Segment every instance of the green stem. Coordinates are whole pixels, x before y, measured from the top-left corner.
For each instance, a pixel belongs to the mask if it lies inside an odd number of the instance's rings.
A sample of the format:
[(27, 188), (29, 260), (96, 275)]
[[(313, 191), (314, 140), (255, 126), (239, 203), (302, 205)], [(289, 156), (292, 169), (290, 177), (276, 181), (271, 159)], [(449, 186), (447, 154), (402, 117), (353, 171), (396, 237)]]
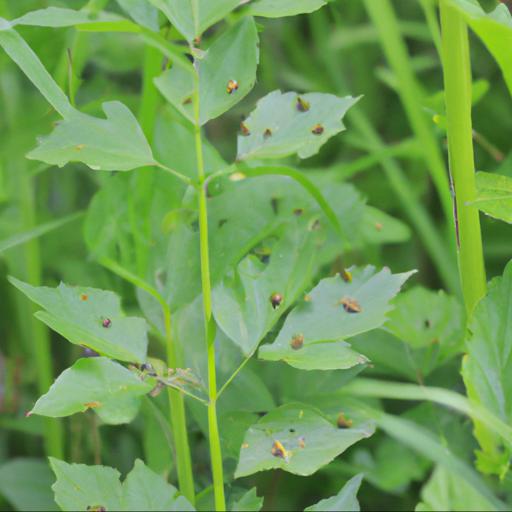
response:
[(422, 109), (422, 96), (421, 89), (411, 66), (411, 59), (408, 54), (406, 45), (401, 35), (397, 18), (389, 0), (380, 0), (376, 2), (371, 0), (364, 0), (366, 9), (378, 31), (385, 55), (399, 83), (398, 93), (410, 124), (423, 149), (425, 161), (437, 190), (448, 226), (453, 224), (453, 210), (447, 174), (438, 143)]
[[(177, 390), (169, 388), (168, 391), (172, 431), (173, 431), (179, 487), (182, 494), (194, 505), (195, 501), (195, 492), (189, 443), (187, 431), (186, 414), (183, 394)], [(163, 309), (166, 338), (167, 362), (169, 368), (175, 368), (180, 367), (179, 360), (172, 334), (170, 309), (166, 307)]]
[(472, 101), (472, 83), (467, 26), (458, 12), (443, 0), (440, 5), (441, 9), (442, 40), (448, 140), (450, 170), (453, 182), (455, 198), (456, 230), (460, 279), (467, 313), (469, 318), (477, 303), (486, 294), (486, 280), (479, 214), (478, 209), (468, 206), (468, 202), (474, 200), (476, 193), (471, 110)]
[(214, 493), (215, 507), (217, 511), (226, 511), (224, 489), (224, 478), (221, 447), (217, 416), (217, 385), (215, 359), (215, 325), (212, 313), (212, 301), (209, 252), (208, 231), (207, 198), (205, 182), (206, 178), (205, 173), (200, 118), (199, 78), (197, 72), (194, 73), (195, 87), (194, 93), (195, 143), (199, 186), (198, 195), (201, 273), (205, 335), (207, 346), (208, 376), (208, 393), (209, 397), (208, 414), (209, 439)]

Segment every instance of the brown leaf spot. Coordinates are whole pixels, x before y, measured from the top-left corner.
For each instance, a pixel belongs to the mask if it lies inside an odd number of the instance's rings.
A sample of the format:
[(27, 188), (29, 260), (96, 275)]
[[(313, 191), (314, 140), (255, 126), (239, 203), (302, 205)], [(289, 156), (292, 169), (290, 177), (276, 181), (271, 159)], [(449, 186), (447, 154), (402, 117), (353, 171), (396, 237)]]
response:
[(272, 455), (279, 458), (286, 459), (288, 458), (288, 453), (280, 441), (276, 440), (273, 443), (271, 451)]
[(242, 136), (249, 136), (251, 132), (250, 131), (246, 124), (243, 122), (241, 122), (240, 125), (240, 132)]
[(352, 282), (352, 274), (349, 270), (345, 269), (343, 269), (341, 273), (342, 280), (348, 283)]
[(304, 336), (301, 334), (297, 334), (292, 337), (290, 344), (290, 345), (293, 350), (298, 350), (302, 348), (304, 344)]
[(272, 136), (272, 130), (270, 128), (266, 128), (263, 134), (264, 139), (267, 139)]
[(307, 101), (300, 97), (297, 97), (296, 108), (299, 112), (305, 112), (309, 111), (310, 107), (310, 105)]
[(238, 82), (236, 80), (232, 79), (230, 79), (227, 84), (226, 90), (228, 94), (232, 94), (234, 92), (238, 90), (239, 86)]
[(312, 128), (311, 133), (315, 135), (319, 135), (323, 134), (324, 130), (324, 128), (321, 124), (317, 124)]
[(353, 422), (351, 419), (347, 418), (343, 412), (340, 412), (337, 419), (337, 427), (340, 429), (344, 429), (351, 428), (353, 424)]
[(272, 305), (273, 309), (277, 309), (281, 304), (283, 300), (283, 296), (279, 293), (273, 293), (270, 298), (270, 301)]
[(83, 301), (87, 301), (88, 299), (88, 295), (84, 293), (80, 295), (80, 300)]
[(94, 401), (90, 402), (84, 403), (84, 407), (85, 407), (88, 409), (92, 409), (101, 407), (102, 403), (97, 401)]
[(339, 302), (347, 313), (359, 313), (363, 310), (357, 300), (351, 298), (345, 297), (344, 297)]
[(376, 223), (375, 224), (375, 228), (379, 233), (382, 230), (383, 226), (383, 224), (378, 222)]

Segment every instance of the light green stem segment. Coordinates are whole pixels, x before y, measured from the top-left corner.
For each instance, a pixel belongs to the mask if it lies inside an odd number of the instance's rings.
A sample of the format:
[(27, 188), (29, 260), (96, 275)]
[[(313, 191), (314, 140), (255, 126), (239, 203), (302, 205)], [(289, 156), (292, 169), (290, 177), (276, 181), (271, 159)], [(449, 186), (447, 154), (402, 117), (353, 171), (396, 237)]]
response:
[(441, 14), (443, 60), (450, 168), (454, 189), (459, 271), (466, 311), (469, 319), (476, 305), (486, 292), (486, 280), (479, 214), (478, 209), (467, 204), (474, 199), (476, 194), (471, 109), (472, 91), (471, 70), (467, 26), (459, 13), (444, 0), (440, 2)]
[(448, 178), (441, 152), (433, 131), (422, 108), (422, 92), (410, 63), (411, 58), (408, 54), (407, 48), (401, 34), (398, 22), (390, 0), (364, 0), (366, 9), (378, 31), (385, 55), (398, 81), (398, 93), (411, 126), (422, 147), (425, 160), (439, 196), (445, 217), (448, 225), (453, 225), (453, 213)]
[[(168, 391), (171, 420), (171, 426), (175, 445), (177, 470), (178, 476), (179, 488), (182, 494), (194, 505), (195, 501), (195, 492), (188, 435), (187, 432), (185, 407), (183, 394), (177, 390), (169, 388)], [(171, 322), (171, 315), (169, 307), (163, 307), (166, 338), (167, 361), (170, 368), (181, 367), (172, 335)]]
[(207, 185), (205, 181), (205, 173), (200, 118), (199, 80), (197, 73), (194, 73), (195, 82), (194, 101), (195, 135), (195, 144), (199, 186), (198, 193), (201, 274), (202, 286), (205, 333), (207, 348), (208, 370), (208, 393), (209, 397), (208, 412), (208, 419), (210, 454), (212, 470), (215, 506), (216, 511), (226, 511), (224, 488), (224, 479), (221, 447), (217, 416), (217, 390), (215, 356), (215, 326), (212, 314), (212, 301), (210, 267), (208, 233), (207, 196)]

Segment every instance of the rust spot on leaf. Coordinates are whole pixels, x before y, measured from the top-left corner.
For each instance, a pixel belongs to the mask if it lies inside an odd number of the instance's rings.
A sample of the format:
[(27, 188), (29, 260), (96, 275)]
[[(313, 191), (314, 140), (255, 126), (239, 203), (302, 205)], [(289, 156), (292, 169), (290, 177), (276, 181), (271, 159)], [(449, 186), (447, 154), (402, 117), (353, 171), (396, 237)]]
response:
[(241, 122), (240, 125), (240, 132), (242, 136), (249, 136), (251, 132), (250, 131), (246, 124), (243, 122)]
[(88, 299), (88, 295), (84, 293), (80, 295), (80, 300), (83, 301), (87, 301)]
[(376, 223), (375, 224), (375, 228), (379, 233), (382, 230), (383, 226), (383, 224), (378, 222)]
[(302, 348), (304, 344), (304, 336), (301, 334), (297, 334), (292, 337), (290, 344), (290, 345), (293, 350), (298, 350)]
[(359, 303), (354, 299), (346, 297), (344, 297), (339, 302), (347, 313), (359, 313), (363, 310), (362, 309)]
[(316, 135), (320, 135), (323, 134), (324, 130), (324, 128), (321, 124), (317, 124), (311, 129), (312, 134)]
[(273, 308), (276, 309), (280, 306), (283, 300), (283, 296), (279, 293), (273, 293), (270, 298), (270, 302), (271, 302)]
[(106, 318), (102, 320), (102, 327), (106, 328), (110, 328), (112, 324), (112, 321), (108, 318)]
[(238, 90), (239, 86), (238, 82), (236, 80), (232, 79), (230, 79), (227, 84), (226, 90), (228, 94), (232, 94), (234, 92)]
[(94, 401), (90, 402), (84, 403), (84, 406), (88, 409), (92, 409), (101, 407), (102, 403), (97, 401)]
[(271, 452), (274, 457), (276, 457), (284, 459), (288, 459), (288, 453), (280, 441), (276, 440), (273, 443), (272, 447)]
[(263, 134), (264, 139), (267, 139), (272, 136), (272, 130), (270, 128), (266, 128)]
[(340, 412), (337, 419), (337, 427), (340, 429), (347, 429), (352, 427), (353, 426), (353, 422), (351, 419), (347, 418), (343, 412)]
[(346, 269), (343, 269), (341, 273), (342, 280), (348, 283), (352, 282), (352, 273)]
[(310, 107), (310, 105), (307, 101), (300, 97), (297, 97), (296, 108), (299, 112), (305, 112), (309, 111)]

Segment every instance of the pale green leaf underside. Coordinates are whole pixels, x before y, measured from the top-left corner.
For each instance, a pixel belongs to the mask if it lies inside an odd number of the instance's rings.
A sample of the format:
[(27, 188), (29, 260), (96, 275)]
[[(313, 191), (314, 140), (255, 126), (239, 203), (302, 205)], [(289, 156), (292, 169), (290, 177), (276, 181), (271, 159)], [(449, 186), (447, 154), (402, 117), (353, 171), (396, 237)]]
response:
[(324, 0), (258, 0), (250, 2), (249, 11), (251, 15), (272, 18), (291, 16), (306, 13), (310, 13), (315, 11), (327, 4)]
[[(199, 85), (200, 125), (204, 124), (211, 119), (218, 117), (231, 108), (246, 96), (254, 86), (256, 78), (256, 70), (259, 58), (258, 41), (256, 26), (252, 18), (246, 17), (219, 37), (210, 47), (203, 58), (197, 61), (197, 71), (199, 75)], [(192, 122), (194, 121), (194, 106), (193, 102), (194, 84), (194, 76), (186, 69), (175, 65), (155, 80), (156, 85), (167, 100)], [(228, 84), (230, 80), (236, 81), (239, 88), (228, 93)]]
[[(29, 298), (46, 310), (36, 314), (40, 319), (67, 339), (72, 343), (89, 347), (103, 355), (125, 361), (141, 363), (145, 361), (148, 341), (147, 336), (147, 326), (144, 319), (133, 317), (127, 317), (122, 314), (119, 297), (113, 292), (83, 287), (72, 287), (61, 283), (57, 288), (41, 287), (35, 287), (11, 277), (11, 282)], [(103, 321), (110, 320), (109, 326), (104, 328)]]
[(480, 38), (499, 64), (511, 94), (512, 94), (512, 53), (510, 49), (512, 48), (512, 17), (506, 5), (502, 4), (498, 5), (493, 12), (486, 13), (475, 0), (449, 0), (455, 8), (459, 10), (464, 17), (471, 28)]
[[(283, 360), (299, 368), (316, 369), (325, 369), (346, 368), (366, 362), (366, 358), (351, 350), (348, 344), (342, 343), (345, 339), (379, 327), (386, 321), (386, 315), (392, 308), (390, 301), (398, 292), (401, 286), (414, 272), (393, 274), (386, 268), (377, 273), (373, 266), (353, 271), (352, 282), (346, 282), (339, 276), (324, 279), (308, 294), (308, 300), (301, 303), (290, 313), (274, 343), (262, 346), (259, 351), (259, 358), (270, 360)], [(347, 312), (341, 301), (345, 299), (356, 301), (360, 308), (360, 312)], [(303, 348), (292, 347), (292, 341), (298, 336), (303, 336)]]
[[(240, 453), (240, 458), (235, 474), (236, 478), (250, 475), (259, 471), (278, 468), (291, 473), (304, 476), (310, 475), (314, 473), (359, 440), (369, 437), (373, 434), (374, 428), (372, 423), (367, 423), (348, 429), (338, 429), (326, 419), (315, 409), (309, 405), (297, 404), (288, 404), (272, 411), (247, 430)], [(272, 446), (278, 440), (286, 451), (286, 457), (280, 457), (272, 454)]]
[(134, 467), (122, 484), (120, 480), (120, 473), (113, 468), (102, 466), (89, 466), (81, 464), (70, 464), (50, 457), (50, 464), (57, 478), (52, 488), (55, 493), (55, 500), (62, 510), (66, 511), (87, 510), (102, 507), (106, 510), (129, 511), (149, 510), (154, 511), (193, 511), (194, 509), (183, 496), (178, 496), (177, 489), (144, 465), (142, 461), (136, 459)]
[(322, 500), (315, 504), (305, 509), (305, 512), (359, 512), (360, 508), (357, 498), (357, 493), (361, 485), (363, 478), (363, 474), (359, 474), (350, 479), (344, 486), (337, 495), (327, 499)]
[(279, 91), (273, 91), (258, 102), (256, 108), (244, 122), (249, 134), (241, 134), (238, 138), (238, 160), (281, 158), (297, 153), (300, 158), (306, 158), (314, 155), (327, 140), (345, 129), (342, 119), (349, 108), (357, 102), (358, 98), (349, 97), (341, 98), (330, 94), (318, 93), (303, 94), (299, 97), (308, 105), (308, 111), (301, 111), (297, 106), (299, 95), (293, 92), (283, 93)]
[(486, 214), (494, 218), (504, 221), (508, 223), (512, 223), (512, 178), (508, 176), (491, 173), (479, 172), (476, 175), (477, 192), (475, 200), (469, 204), (476, 207)]
[(75, 111), (58, 124), (54, 131), (49, 135), (40, 139), (40, 145), (26, 156), (31, 159), (43, 161), (52, 165), (62, 166), (69, 162), (81, 162), (87, 165), (92, 169), (106, 171), (126, 171), (145, 166), (155, 164), (151, 149), (136, 119), (128, 108), (120, 102), (115, 101), (103, 103), (103, 109), (106, 115), (106, 119), (97, 118)]
[[(103, 357), (79, 359), (74, 365), (63, 372), (52, 385), (47, 393), (38, 399), (30, 413), (53, 417), (64, 417), (93, 408), (102, 418), (106, 423), (113, 424), (126, 423), (132, 419), (133, 406), (130, 408), (130, 402), (136, 404), (135, 413), (138, 408), (138, 397), (147, 393), (152, 389), (152, 384), (143, 381), (132, 372), (115, 362)], [(116, 406), (117, 401), (129, 407), (120, 407)]]
[(155, 6), (162, 10), (172, 24), (190, 41), (201, 36), (205, 30), (217, 22), (221, 20), (235, 8), (239, 5), (240, 0), (148, 0)]

